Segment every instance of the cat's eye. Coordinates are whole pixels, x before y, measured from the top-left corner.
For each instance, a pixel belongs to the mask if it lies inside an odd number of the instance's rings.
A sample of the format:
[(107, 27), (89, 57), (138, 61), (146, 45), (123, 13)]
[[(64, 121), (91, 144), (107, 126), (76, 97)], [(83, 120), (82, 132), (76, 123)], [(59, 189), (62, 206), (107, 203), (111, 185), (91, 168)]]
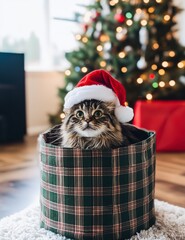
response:
[(96, 111), (95, 111), (93, 115), (94, 115), (95, 118), (99, 118), (103, 115), (102, 111), (98, 110)]
[(84, 114), (82, 110), (81, 112), (80, 110), (76, 112), (76, 117), (80, 119), (83, 118)]

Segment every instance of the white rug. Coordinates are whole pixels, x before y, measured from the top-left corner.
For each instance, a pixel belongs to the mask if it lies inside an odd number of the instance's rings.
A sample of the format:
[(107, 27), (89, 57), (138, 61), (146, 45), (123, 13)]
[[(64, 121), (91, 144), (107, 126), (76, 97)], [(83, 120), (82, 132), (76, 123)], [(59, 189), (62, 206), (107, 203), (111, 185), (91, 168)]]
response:
[[(67, 238), (55, 234), (51, 232), (44, 229), (39, 229), (39, 205), (35, 206), (31, 206), (20, 212), (8, 217), (4, 218), (0, 221), (0, 240), (63, 240)], [(185, 209), (171, 205), (167, 203), (155, 200), (156, 214), (157, 220), (156, 225), (152, 227), (146, 231), (142, 231), (136, 235), (131, 238), (131, 240), (155, 240), (153, 239), (162, 240), (185, 240)]]

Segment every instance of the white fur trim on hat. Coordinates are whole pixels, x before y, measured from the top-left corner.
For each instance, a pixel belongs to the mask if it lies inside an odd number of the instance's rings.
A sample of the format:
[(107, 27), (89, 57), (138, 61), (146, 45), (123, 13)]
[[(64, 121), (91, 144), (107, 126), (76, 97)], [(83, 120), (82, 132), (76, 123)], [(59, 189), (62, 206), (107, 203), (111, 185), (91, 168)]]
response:
[(102, 85), (91, 85), (87, 86), (84, 86), (75, 88), (66, 94), (64, 101), (64, 110), (68, 109), (77, 104), (85, 100), (89, 100), (94, 99), (106, 102), (114, 102), (116, 105), (115, 111), (115, 115), (117, 118), (119, 122), (123, 123), (131, 121), (134, 115), (133, 110), (132, 108), (125, 106), (120, 105), (119, 99), (118, 98), (115, 93), (111, 89), (106, 87)]
[(78, 87), (67, 93), (64, 100), (64, 109), (68, 109), (72, 107), (74, 105), (86, 100), (94, 99), (107, 102), (110, 101), (115, 102), (117, 98), (117, 97), (113, 91), (109, 88), (106, 87), (102, 85), (90, 85), (88, 86)]

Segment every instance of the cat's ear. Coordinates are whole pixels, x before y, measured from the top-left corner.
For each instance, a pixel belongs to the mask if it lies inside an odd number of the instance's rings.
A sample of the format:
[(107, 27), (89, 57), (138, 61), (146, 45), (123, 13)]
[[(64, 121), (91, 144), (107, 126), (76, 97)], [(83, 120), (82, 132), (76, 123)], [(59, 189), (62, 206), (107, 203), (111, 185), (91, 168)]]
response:
[(108, 110), (111, 112), (115, 110), (115, 103), (111, 102), (106, 102), (105, 104)]

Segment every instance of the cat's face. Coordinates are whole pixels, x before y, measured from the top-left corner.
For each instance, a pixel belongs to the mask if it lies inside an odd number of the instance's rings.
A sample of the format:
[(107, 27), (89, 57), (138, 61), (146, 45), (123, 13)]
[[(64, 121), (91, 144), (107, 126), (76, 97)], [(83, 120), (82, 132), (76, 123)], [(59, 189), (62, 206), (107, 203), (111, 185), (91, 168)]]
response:
[(114, 112), (115, 105), (112, 103), (106, 103), (96, 100), (86, 100), (82, 102), (73, 106), (66, 114), (67, 114), (67, 119), (66, 126), (68, 131), (75, 131), (79, 135), (83, 137), (96, 137), (102, 133), (107, 131), (107, 130), (112, 128), (112, 124), (113, 120)]

